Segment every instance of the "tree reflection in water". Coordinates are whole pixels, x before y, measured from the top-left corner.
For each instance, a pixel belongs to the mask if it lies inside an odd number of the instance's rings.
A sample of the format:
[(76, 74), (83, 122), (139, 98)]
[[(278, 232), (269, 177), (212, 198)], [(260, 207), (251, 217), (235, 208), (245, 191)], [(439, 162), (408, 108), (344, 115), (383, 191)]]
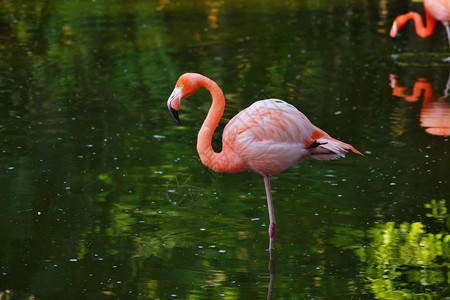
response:
[(386, 299), (435, 299), (448, 296), (448, 269), (450, 258), (450, 237), (448, 233), (450, 220), (448, 216), (445, 200), (433, 200), (424, 206), (432, 211), (426, 214), (428, 226), (421, 222), (403, 223), (388, 222), (376, 225), (367, 233), (368, 243), (357, 248), (356, 253), (364, 264), (362, 270), (367, 281), (367, 286), (375, 296), (375, 298)]

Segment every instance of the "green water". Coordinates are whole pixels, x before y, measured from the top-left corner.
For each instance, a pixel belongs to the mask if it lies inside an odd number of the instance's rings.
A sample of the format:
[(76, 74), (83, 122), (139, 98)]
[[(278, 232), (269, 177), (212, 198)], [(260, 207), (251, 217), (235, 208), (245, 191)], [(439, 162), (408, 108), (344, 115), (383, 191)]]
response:
[[(440, 24), (434, 36), (424, 40), (415, 35), (411, 26), (402, 30), (395, 48), (387, 35), (394, 17), (411, 9), (421, 11), (421, 5), (402, 1), (180, 1), (86, 1), (31, 1), (1, 0), (0, 11), (0, 299), (267, 299), (449, 299), (450, 222), (447, 211), (449, 196), (449, 137), (442, 133), (449, 125), (450, 109), (447, 86), (450, 66), (425, 53), (447, 53), (448, 44), (444, 28)], [(177, 126), (167, 111), (166, 101), (181, 73), (199, 72), (215, 80), (223, 89), (228, 104), (213, 145), (220, 149), (220, 130), (233, 115), (256, 100), (271, 97), (283, 99), (299, 108), (316, 125), (360, 150), (365, 156), (351, 155), (336, 161), (307, 160), (272, 178), (277, 226), (273, 264), (276, 274), (269, 274), (268, 219), (263, 179), (254, 173), (216, 174), (202, 165), (196, 151), (196, 137), (210, 104), (210, 94), (201, 90), (184, 102), (179, 113), (183, 124)], [(412, 99), (413, 89), (418, 82), (419, 97)]]

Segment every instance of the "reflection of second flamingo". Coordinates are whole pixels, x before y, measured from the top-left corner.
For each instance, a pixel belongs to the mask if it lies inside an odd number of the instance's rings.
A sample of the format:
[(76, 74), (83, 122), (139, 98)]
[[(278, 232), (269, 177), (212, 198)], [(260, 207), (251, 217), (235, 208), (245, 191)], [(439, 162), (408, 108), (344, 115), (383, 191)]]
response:
[(390, 84), (392, 88), (392, 95), (403, 98), (405, 101), (412, 102), (417, 102), (422, 94), (423, 90), (423, 102), (420, 114), (420, 126), (426, 128), (425, 131), (430, 134), (440, 136), (450, 136), (450, 75), (443, 96), (436, 98), (432, 83), (425, 78), (418, 78), (414, 83), (411, 95), (406, 93), (406, 88), (399, 85), (396, 74), (390, 74)]

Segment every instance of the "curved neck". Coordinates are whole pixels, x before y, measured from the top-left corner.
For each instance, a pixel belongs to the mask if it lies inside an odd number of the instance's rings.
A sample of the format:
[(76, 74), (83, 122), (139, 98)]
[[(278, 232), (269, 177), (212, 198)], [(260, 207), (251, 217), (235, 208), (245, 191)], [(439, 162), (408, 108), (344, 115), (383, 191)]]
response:
[(198, 79), (200, 87), (206, 88), (210, 93), (212, 97), (212, 104), (200, 130), (198, 134), (197, 145), (197, 150), (203, 164), (215, 170), (214, 166), (214, 162), (218, 160), (220, 153), (216, 153), (213, 149), (211, 143), (214, 132), (223, 114), (225, 105), (225, 101), (223, 93), (219, 86), (213, 81), (206, 77), (202, 76)]
[(222, 141), (222, 150), (220, 153), (216, 153), (213, 149), (211, 144), (214, 132), (223, 114), (225, 106), (225, 99), (222, 91), (216, 83), (210, 79), (200, 74), (197, 79), (200, 87), (206, 88), (210, 93), (212, 97), (212, 104), (205, 120), (198, 134), (197, 145), (197, 150), (203, 164), (208, 167), (217, 172), (222, 172), (233, 173), (240, 172), (246, 169), (245, 165), (242, 160), (238, 152), (232, 144), (226, 141)]
[(425, 38), (433, 34), (435, 30), (436, 24), (437, 22), (435, 18), (431, 16), (425, 8), (426, 20), (426, 26), (424, 26), (422, 18), (418, 13), (414, 12), (410, 12), (406, 14), (397, 17), (395, 21), (396, 21), (398, 30), (404, 26), (408, 21), (412, 19), (415, 25), (415, 31), (420, 37)]

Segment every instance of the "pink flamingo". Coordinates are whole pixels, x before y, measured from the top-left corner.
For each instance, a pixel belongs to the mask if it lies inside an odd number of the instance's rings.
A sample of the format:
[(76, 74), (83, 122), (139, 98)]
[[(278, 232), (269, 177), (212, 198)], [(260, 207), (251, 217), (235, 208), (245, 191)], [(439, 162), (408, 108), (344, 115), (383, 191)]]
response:
[(416, 32), (420, 37), (425, 38), (431, 36), (434, 32), (438, 21), (442, 22), (446, 29), (449, 42), (450, 46), (450, 0), (424, 0), (423, 2), (426, 18), (426, 28), (423, 23), (422, 18), (418, 13), (414, 12), (409, 12), (405, 14), (397, 16), (394, 21), (390, 31), (390, 36), (394, 41), (398, 32), (408, 21), (412, 19), (415, 24), (415, 28)]
[(210, 79), (200, 74), (192, 73), (186, 73), (179, 78), (174, 89), (167, 102), (168, 108), (177, 123), (180, 122), (178, 114), (181, 101), (190, 96), (200, 88), (205, 88), (212, 94), (212, 105), (198, 134), (197, 149), (202, 163), (216, 172), (236, 173), (247, 170), (263, 175), (265, 184), (270, 222), (269, 229), (269, 249), (273, 249), (276, 226), (270, 183), (270, 175), (278, 173), (310, 156), (316, 159), (325, 160), (343, 157), (350, 151), (360, 154), (354, 147), (330, 137), (327, 133), (313, 125), (305, 116), (293, 106), (281, 100), (275, 99), (259, 100), (232, 118), (223, 130), (222, 143), (222, 152), (216, 153), (213, 149), (211, 143), (214, 132), (224, 111), (225, 103), (224, 94), (218, 85)]

